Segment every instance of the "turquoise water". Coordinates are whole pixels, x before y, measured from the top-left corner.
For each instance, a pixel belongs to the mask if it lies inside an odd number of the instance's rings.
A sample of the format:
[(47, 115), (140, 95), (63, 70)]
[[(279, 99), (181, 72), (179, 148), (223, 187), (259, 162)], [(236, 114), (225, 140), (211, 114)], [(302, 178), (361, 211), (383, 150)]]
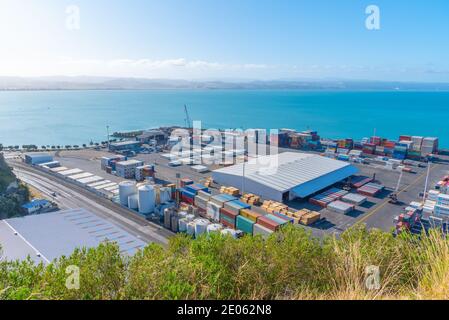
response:
[(187, 104), (191, 119), (202, 121), (204, 128), (278, 128), (311, 129), (318, 130), (321, 136), (333, 138), (360, 138), (372, 135), (375, 127), (379, 136), (395, 139), (401, 134), (432, 136), (439, 136), (441, 145), (449, 148), (449, 92), (324, 92), (245, 90), (157, 90), (153, 91), (38, 91), (0, 92), (0, 142), (5, 145), (26, 144), (48, 145), (57, 144), (79, 144), (106, 140), (106, 126), (110, 125), (110, 131), (131, 130), (168, 125), (184, 125), (183, 104)]

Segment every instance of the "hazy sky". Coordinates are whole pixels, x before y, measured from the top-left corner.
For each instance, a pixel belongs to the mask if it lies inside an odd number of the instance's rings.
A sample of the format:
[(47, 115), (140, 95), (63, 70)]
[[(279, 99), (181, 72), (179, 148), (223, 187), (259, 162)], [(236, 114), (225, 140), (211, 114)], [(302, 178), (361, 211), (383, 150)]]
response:
[[(449, 0), (443, 0), (326, 0), (79, 0), (0, 0), (0, 75), (23, 76), (68, 75), (123, 76), (156, 78), (223, 79), (333, 78), (418, 81), (449, 81)], [(366, 26), (366, 7), (376, 5), (380, 11), (380, 30), (369, 30)]]

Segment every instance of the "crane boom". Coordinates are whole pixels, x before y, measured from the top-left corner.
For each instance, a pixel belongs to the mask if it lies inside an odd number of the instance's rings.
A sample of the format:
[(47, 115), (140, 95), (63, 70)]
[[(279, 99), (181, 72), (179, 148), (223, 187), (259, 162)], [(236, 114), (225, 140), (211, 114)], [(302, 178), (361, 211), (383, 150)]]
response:
[(187, 128), (190, 129), (191, 129), (191, 122), (187, 107), (188, 106), (184, 105), (185, 119), (185, 123)]

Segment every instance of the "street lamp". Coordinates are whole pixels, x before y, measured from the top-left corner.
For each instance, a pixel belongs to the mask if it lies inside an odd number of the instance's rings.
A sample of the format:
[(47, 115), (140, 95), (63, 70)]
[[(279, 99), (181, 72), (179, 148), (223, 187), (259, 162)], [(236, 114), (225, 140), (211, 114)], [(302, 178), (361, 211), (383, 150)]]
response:
[(106, 126), (107, 130), (107, 136), (108, 148), (109, 148), (110, 143), (110, 139), (109, 136), (110, 138), (109, 131), (109, 125)]

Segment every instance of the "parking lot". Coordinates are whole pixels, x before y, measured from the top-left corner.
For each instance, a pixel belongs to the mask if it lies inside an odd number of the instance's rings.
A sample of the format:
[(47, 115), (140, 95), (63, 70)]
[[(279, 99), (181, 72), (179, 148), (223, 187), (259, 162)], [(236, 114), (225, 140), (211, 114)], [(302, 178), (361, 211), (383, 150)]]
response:
[[(376, 181), (385, 186), (385, 190), (377, 197), (368, 197), (368, 201), (352, 212), (345, 215), (334, 212), (309, 203), (307, 200), (295, 200), (288, 203), (290, 207), (297, 209), (305, 208), (321, 212), (322, 219), (307, 229), (311, 230), (314, 235), (321, 236), (325, 234), (338, 234), (357, 223), (364, 223), (369, 227), (378, 228), (388, 232), (394, 227), (393, 220), (395, 216), (399, 215), (410, 202), (420, 200), (419, 195), (424, 189), (427, 168), (412, 167), (415, 173), (403, 173), (398, 193), (399, 204), (389, 204), (389, 194), (395, 191), (400, 173), (375, 165), (356, 164), (360, 171), (359, 175), (370, 177), (375, 176)], [(117, 183), (125, 180), (101, 170), (100, 165), (100, 157), (112, 155), (106, 151), (86, 150), (77, 151), (63, 151), (55, 155), (55, 160), (60, 161), (61, 165), (71, 168), (78, 168), (96, 174)], [(133, 158), (143, 161), (147, 164), (155, 163), (157, 183), (172, 183), (177, 181), (177, 173), (182, 178), (186, 177), (200, 183), (204, 181), (211, 176), (210, 172), (200, 173), (195, 172), (187, 164), (176, 167), (169, 166), (169, 160), (162, 157), (162, 153), (154, 153), (150, 154), (140, 154)], [(440, 178), (449, 173), (449, 165), (444, 162), (432, 164), (429, 179), (429, 189), (433, 187)], [(213, 185), (213, 193), (218, 192), (219, 185)], [(219, 167), (215, 165), (207, 167), (211, 170)], [(343, 185), (336, 185), (337, 188)], [(355, 189), (350, 192), (355, 193)]]

